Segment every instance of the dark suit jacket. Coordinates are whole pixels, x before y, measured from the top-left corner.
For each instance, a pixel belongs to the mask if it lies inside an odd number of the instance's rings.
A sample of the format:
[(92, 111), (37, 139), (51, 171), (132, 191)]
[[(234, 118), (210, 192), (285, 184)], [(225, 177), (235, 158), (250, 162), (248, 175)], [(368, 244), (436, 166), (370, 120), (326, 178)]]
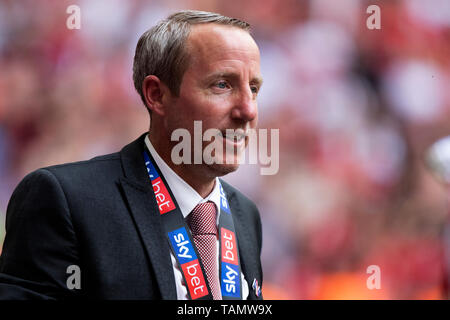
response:
[[(66, 299), (77, 298), (100, 299), (176, 299), (176, 289), (168, 242), (162, 226), (155, 198), (142, 156), (145, 134), (118, 152), (85, 161), (54, 166), (40, 169), (26, 176), (16, 188), (8, 205), (6, 220), (6, 235), (0, 262), (0, 299)], [(262, 285), (262, 273), (260, 259), (262, 240), (260, 217), (256, 206), (242, 194), (225, 182), (221, 181), (228, 198), (233, 215), (241, 258), (242, 270), (249, 285), (249, 299), (257, 299), (251, 284), (255, 278)], [(79, 266), (81, 273), (81, 289), (68, 289), (66, 282), (74, 271), (66, 272), (70, 264)]]

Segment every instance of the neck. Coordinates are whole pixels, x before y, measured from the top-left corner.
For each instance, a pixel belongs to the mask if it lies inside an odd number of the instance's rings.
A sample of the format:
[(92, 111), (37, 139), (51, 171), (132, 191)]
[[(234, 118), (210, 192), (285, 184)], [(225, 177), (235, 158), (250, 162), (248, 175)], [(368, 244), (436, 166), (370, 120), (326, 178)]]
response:
[(215, 185), (215, 177), (210, 177), (204, 174), (200, 174), (202, 171), (197, 169), (203, 165), (185, 164), (175, 165), (171, 159), (171, 145), (168, 146), (165, 139), (160, 139), (153, 133), (148, 135), (151, 143), (158, 154), (169, 167), (180, 177), (187, 183), (203, 198), (207, 197), (212, 191)]

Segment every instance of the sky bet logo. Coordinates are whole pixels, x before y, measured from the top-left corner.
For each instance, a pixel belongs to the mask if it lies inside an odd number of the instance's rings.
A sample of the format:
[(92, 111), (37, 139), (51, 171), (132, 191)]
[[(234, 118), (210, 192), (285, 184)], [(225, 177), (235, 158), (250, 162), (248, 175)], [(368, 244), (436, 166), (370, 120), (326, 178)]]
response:
[(231, 214), (226, 197), (225, 193), (221, 185), (219, 185), (220, 195), (220, 199), (221, 211), (225, 211), (226, 213)]
[(174, 251), (177, 256), (187, 283), (192, 300), (205, 296), (208, 292), (201, 268), (197, 257), (187, 234), (186, 229), (183, 227), (168, 233), (171, 244)]
[(233, 297), (240, 297), (240, 280), (238, 263), (237, 248), (235, 233), (222, 227), (221, 230), (221, 251), (222, 255), (221, 259), (222, 263), (221, 268), (221, 280), (222, 296)]
[(169, 212), (175, 209), (175, 206), (166, 187), (161, 179), (158, 174), (152, 163), (147, 158), (145, 163), (149, 174), (154, 192), (160, 213), (161, 215), (165, 213)]

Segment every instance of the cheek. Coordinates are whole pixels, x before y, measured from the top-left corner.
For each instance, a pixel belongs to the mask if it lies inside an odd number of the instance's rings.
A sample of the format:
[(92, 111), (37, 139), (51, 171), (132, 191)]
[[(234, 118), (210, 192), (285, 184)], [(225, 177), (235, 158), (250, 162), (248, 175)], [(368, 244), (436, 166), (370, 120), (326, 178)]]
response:
[(219, 121), (225, 117), (229, 111), (227, 108), (227, 100), (217, 96), (209, 95), (198, 95), (198, 96), (185, 102), (188, 109), (186, 112), (190, 113), (189, 118), (197, 120), (202, 120), (204, 123), (215, 122)]
[(256, 128), (258, 121), (258, 109), (256, 106), (256, 115), (254, 119), (250, 122), (250, 128)]
[(197, 97), (189, 97), (184, 96), (179, 98), (175, 104), (171, 106), (170, 111), (167, 118), (170, 124), (169, 126), (172, 132), (174, 129), (183, 128), (189, 130), (192, 134), (194, 127), (194, 121), (202, 120), (202, 127), (204, 128), (208, 126), (210, 116), (208, 114), (211, 109), (211, 105), (209, 105), (207, 101), (203, 101)]
[(200, 119), (202, 122), (202, 129), (216, 128), (220, 129), (229, 126), (230, 112), (233, 106), (230, 95), (214, 95), (200, 89), (195, 89), (186, 90), (186, 88), (182, 88), (182, 91), (174, 106), (171, 111), (171, 116), (178, 120), (176, 122), (179, 127), (187, 128), (190, 131), (193, 127), (193, 122)]

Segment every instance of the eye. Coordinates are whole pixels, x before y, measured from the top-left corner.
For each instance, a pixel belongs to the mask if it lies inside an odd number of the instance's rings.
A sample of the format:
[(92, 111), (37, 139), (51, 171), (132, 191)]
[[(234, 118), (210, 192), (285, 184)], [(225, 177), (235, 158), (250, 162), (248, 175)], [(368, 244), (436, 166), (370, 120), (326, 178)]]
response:
[(257, 94), (259, 90), (259, 87), (255, 85), (251, 85), (250, 88), (252, 92), (252, 93)]
[(215, 83), (215, 87), (219, 88), (220, 89), (227, 89), (228, 87), (228, 83), (226, 81), (222, 80), (220, 81), (219, 81)]

